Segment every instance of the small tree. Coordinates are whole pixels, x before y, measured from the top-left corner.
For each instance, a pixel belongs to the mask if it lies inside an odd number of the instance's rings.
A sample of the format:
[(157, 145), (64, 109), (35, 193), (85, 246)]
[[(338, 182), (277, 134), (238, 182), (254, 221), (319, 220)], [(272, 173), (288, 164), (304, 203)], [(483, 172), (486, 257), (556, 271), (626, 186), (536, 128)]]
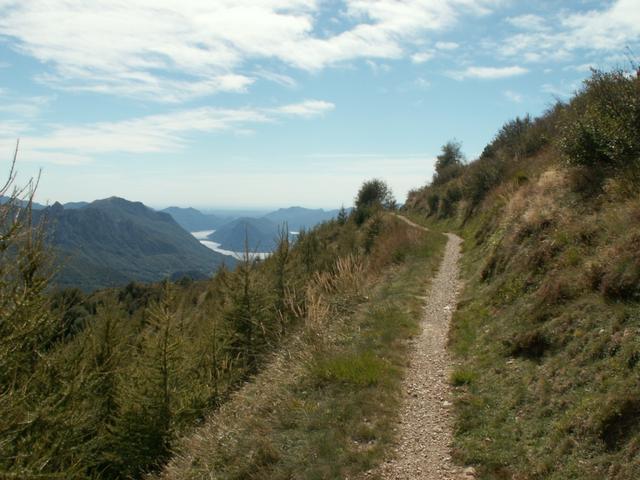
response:
[(461, 143), (453, 140), (446, 143), (441, 150), (441, 154), (437, 156), (435, 167), (435, 173), (433, 179), (433, 184), (442, 184), (460, 175), (462, 167), (464, 163), (464, 156), (461, 149)]
[(348, 215), (346, 210), (343, 204), (340, 209), (336, 218), (337, 221), (339, 225), (343, 225), (347, 222), (348, 218)]
[(288, 223), (284, 223), (280, 228), (277, 240), (277, 247), (273, 255), (275, 263), (275, 311), (280, 321), (280, 334), (285, 334), (287, 319), (286, 305), (287, 283), (287, 269), (289, 261), (291, 247), (289, 237)]
[(364, 223), (372, 214), (382, 209), (395, 209), (397, 204), (390, 188), (383, 180), (377, 179), (373, 179), (364, 182), (357, 194), (355, 201), (356, 210), (355, 215), (356, 222), (360, 224)]

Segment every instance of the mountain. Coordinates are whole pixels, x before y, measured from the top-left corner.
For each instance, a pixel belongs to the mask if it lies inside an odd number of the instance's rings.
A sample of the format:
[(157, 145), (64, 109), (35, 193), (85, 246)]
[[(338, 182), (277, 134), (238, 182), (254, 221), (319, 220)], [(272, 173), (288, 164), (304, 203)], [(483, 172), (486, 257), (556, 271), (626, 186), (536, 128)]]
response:
[(86, 207), (89, 203), (90, 202), (81, 201), (77, 202), (70, 202), (63, 204), (63, 207), (68, 210), (74, 209), (78, 209)]
[(205, 214), (196, 209), (192, 208), (169, 207), (161, 211), (173, 216), (173, 218), (181, 227), (190, 232), (209, 230), (213, 230), (216, 229), (229, 220), (223, 217), (211, 214)]
[(87, 290), (120, 285), (133, 281), (149, 282), (195, 272), (209, 276), (222, 262), (233, 263), (230, 259), (203, 246), (191, 235), (178, 225), (169, 214), (155, 211), (138, 202), (131, 202), (121, 198), (114, 197), (95, 201), (82, 208), (67, 209), (59, 203), (34, 213), (34, 217), (45, 220), (49, 231), (48, 238), (63, 266), (54, 281), (61, 286), (77, 286)]
[(299, 231), (303, 229), (309, 229), (322, 222), (335, 218), (338, 214), (339, 210), (334, 210), (326, 211), (322, 209), (311, 209), (295, 206), (294, 207), (282, 208), (268, 214), (263, 217), (279, 225), (285, 223), (287, 224), (290, 231)]
[[(32, 209), (35, 210), (41, 210), (47, 208), (45, 205), (34, 202), (32, 204)], [(0, 195), (0, 205), (3, 204), (7, 203), (10, 199), (11, 198), (3, 195)], [(19, 200), (14, 204), (20, 207), (23, 207), (27, 205), (27, 201), (23, 200)]]
[(211, 240), (220, 244), (223, 249), (240, 252), (245, 250), (245, 239), (248, 239), (248, 247), (251, 252), (269, 252), (273, 250), (277, 244), (277, 240), (279, 233), (280, 225), (266, 218), (254, 218), (244, 217), (232, 221), (222, 226), (208, 237)]

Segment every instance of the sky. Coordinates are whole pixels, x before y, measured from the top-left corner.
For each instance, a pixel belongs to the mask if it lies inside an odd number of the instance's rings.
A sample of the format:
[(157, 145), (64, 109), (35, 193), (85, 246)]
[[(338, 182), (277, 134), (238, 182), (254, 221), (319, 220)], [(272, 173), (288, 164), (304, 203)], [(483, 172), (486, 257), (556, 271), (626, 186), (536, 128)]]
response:
[(330, 208), (350, 205), (362, 181), (376, 177), (386, 180), (401, 203), (409, 190), (429, 182), (440, 147), (450, 139), (459, 140), (469, 161), (476, 157), (506, 121), (525, 114), (539, 115), (558, 100), (567, 100), (594, 68), (624, 67), (640, 56), (640, 0), (591, 1), (439, 0), (0, 0), (0, 168), (7, 170), (18, 137), (20, 181), (43, 171), (36, 199), (43, 203), (89, 200), (116, 195), (157, 207), (172, 205), (219, 208), (269, 208), (295, 205)]

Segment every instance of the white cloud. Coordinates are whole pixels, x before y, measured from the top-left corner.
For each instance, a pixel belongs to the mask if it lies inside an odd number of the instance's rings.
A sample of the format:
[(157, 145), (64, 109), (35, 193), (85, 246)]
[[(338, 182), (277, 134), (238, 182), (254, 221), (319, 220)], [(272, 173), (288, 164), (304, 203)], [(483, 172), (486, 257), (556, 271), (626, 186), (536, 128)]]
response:
[(260, 69), (253, 73), (255, 75), (269, 81), (271, 81), (285, 87), (292, 88), (297, 87), (297, 81), (293, 78), (291, 76), (262, 69)]
[[(180, 150), (188, 143), (190, 136), (199, 133), (210, 133), (224, 131), (230, 131), (240, 134), (246, 134), (251, 131), (249, 126), (276, 121), (282, 116), (309, 118), (321, 115), (335, 108), (332, 103), (316, 100), (307, 100), (302, 102), (269, 109), (261, 108), (222, 109), (206, 107), (185, 110), (113, 122), (104, 122), (80, 126), (54, 126), (48, 133), (41, 135), (23, 135), (21, 142), (21, 157), (31, 161), (70, 165), (90, 162), (92, 155), (115, 153), (146, 154)], [(25, 128), (23, 124), (0, 124), (0, 144), (0, 152), (19, 133)]]
[[(528, 61), (568, 60), (574, 51), (581, 50), (597, 52), (622, 50), (629, 44), (640, 40), (640, 11), (638, 0), (615, 0), (605, 8), (584, 13), (563, 14), (555, 18), (542, 19), (529, 15), (513, 18), (509, 22), (526, 31), (514, 35), (504, 40), (499, 48), (500, 53), (506, 56), (524, 57)], [(544, 28), (545, 23), (552, 27)]]
[(287, 105), (278, 108), (274, 111), (282, 114), (306, 117), (311, 117), (321, 115), (334, 109), (335, 105), (329, 102), (316, 100), (307, 100), (300, 103)]
[(411, 57), (412, 62), (417, 64), (421, 64), (426, 62), (430, 60), (435, 56), (434, 52), (430, 51), (425, 51), (421, 52), (418, 52), (413, 54)]
[(548, 21), (544, 17), (537, 15), (531, 14), (519, 15), (521, 16), (511, 17), (507, 18), (507, 22), (516, 27), (524, 30), (539, 31), (543, 31), (548, 29)]
[[(0, 139), (5, 138), (10, 139), (13, 144), (17, 138), (26, 131), (28, 130), (28, 125), (24, 122), (12, 120), (0, 120)], [(0, 159), (4, 152), (8, 150), (4, 149), (0, 149)]]
[(0, 4), (0, 31), (19, 52), (33, 57), (49, 67), (48, 73), (40, 76), (41, 81), (60, 88), (98, 92), (170, 102), (181, 102), (199, 96), (222, 92), (243, 92), (255, 79), (243, 72), (251, 60), (276, 60), (289, 67), (312, 71), (357, 59), (389, 59), (404, 57), (407, 51), (423, 42), (425, 34), (451, 27), (465, 14), (483, 15), (502, 0), (452, 0), (448, 1), (410, 0), (341, 0), (347, 28), (326, 35), (319, 24), (321, 0), (143, 0), (87, 2), (83, 0), (2, 0)]
[(392, 68), (388, 65), (384, 63), (375, 62), (371, 60), (366, 60), (366, 63), (371, 69), (374, 74), (377, 75), (390, 72)]
[(485, 79), (499, 79), (522, 75), (528, 72), (527, 69), (519, 66), (497, 67), (489, 67), (469, 66), (465, 70), (449, 72), (449, 75), (456, 80), (463, 80), (468, 78)]
[(0, 97), (4, 97), (0, 103), (0, 112), (8, 114), (13, 117), (30, 118), (38, 116), (41, 112), (54, 98), (50, 96), (19, 97), (15, 98), (8, 96), (8, 91), (0, 89)]
[(444, 42), (440, 41), (435, 44), (436, 49), (441, 50), (450, 51), (459, 48), (459, 44), (454, 42)]

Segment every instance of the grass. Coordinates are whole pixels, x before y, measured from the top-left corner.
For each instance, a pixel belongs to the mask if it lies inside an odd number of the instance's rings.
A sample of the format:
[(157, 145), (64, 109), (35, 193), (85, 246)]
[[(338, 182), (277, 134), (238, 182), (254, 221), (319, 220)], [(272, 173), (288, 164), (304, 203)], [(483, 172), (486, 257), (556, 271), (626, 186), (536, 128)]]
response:
[(318, 380), (320, 384), (327, 384), (336, 383), (351, 384), (359, 387), (374, 386), (380, 383), (384, 378), (389, 368), (389, 364), (375, 356), (369, 351), (355, 353), (351, 352), (338, 354), (326, 359), (319, 359), (313, 370), (313, 374)]
[[(373, 267), (377, 272), (364, 287), (369, 296), (347, 302), (334, 293), (323, 301), (340, 305), (339, 310), (333, 309), (323, 320), (314, 322), (313, 328), (302, 331), (295, 341), (277, 355), (270, 367), (233, 398), (194, 435), (185, 439), (174, 460), (165, 471), (163, 478), (275, 479), (306, 479), (351, 478), (370, 470), (390, 455), (395, 436), (394, 426), (399, 414), (402, 378), (409, 349), (408, 340), (418, 334), (424, 292), (442, 257), (445, 238), (437, 233), (418, 234), (410, 227), (400, 226), (394, 235), (411, 238), (411, 244), (402, 242), (403, 262), (390, 251), (389, 267), (380, 270), (381, 259)], [(398, 241), (381, 238), (381, 250)]]

